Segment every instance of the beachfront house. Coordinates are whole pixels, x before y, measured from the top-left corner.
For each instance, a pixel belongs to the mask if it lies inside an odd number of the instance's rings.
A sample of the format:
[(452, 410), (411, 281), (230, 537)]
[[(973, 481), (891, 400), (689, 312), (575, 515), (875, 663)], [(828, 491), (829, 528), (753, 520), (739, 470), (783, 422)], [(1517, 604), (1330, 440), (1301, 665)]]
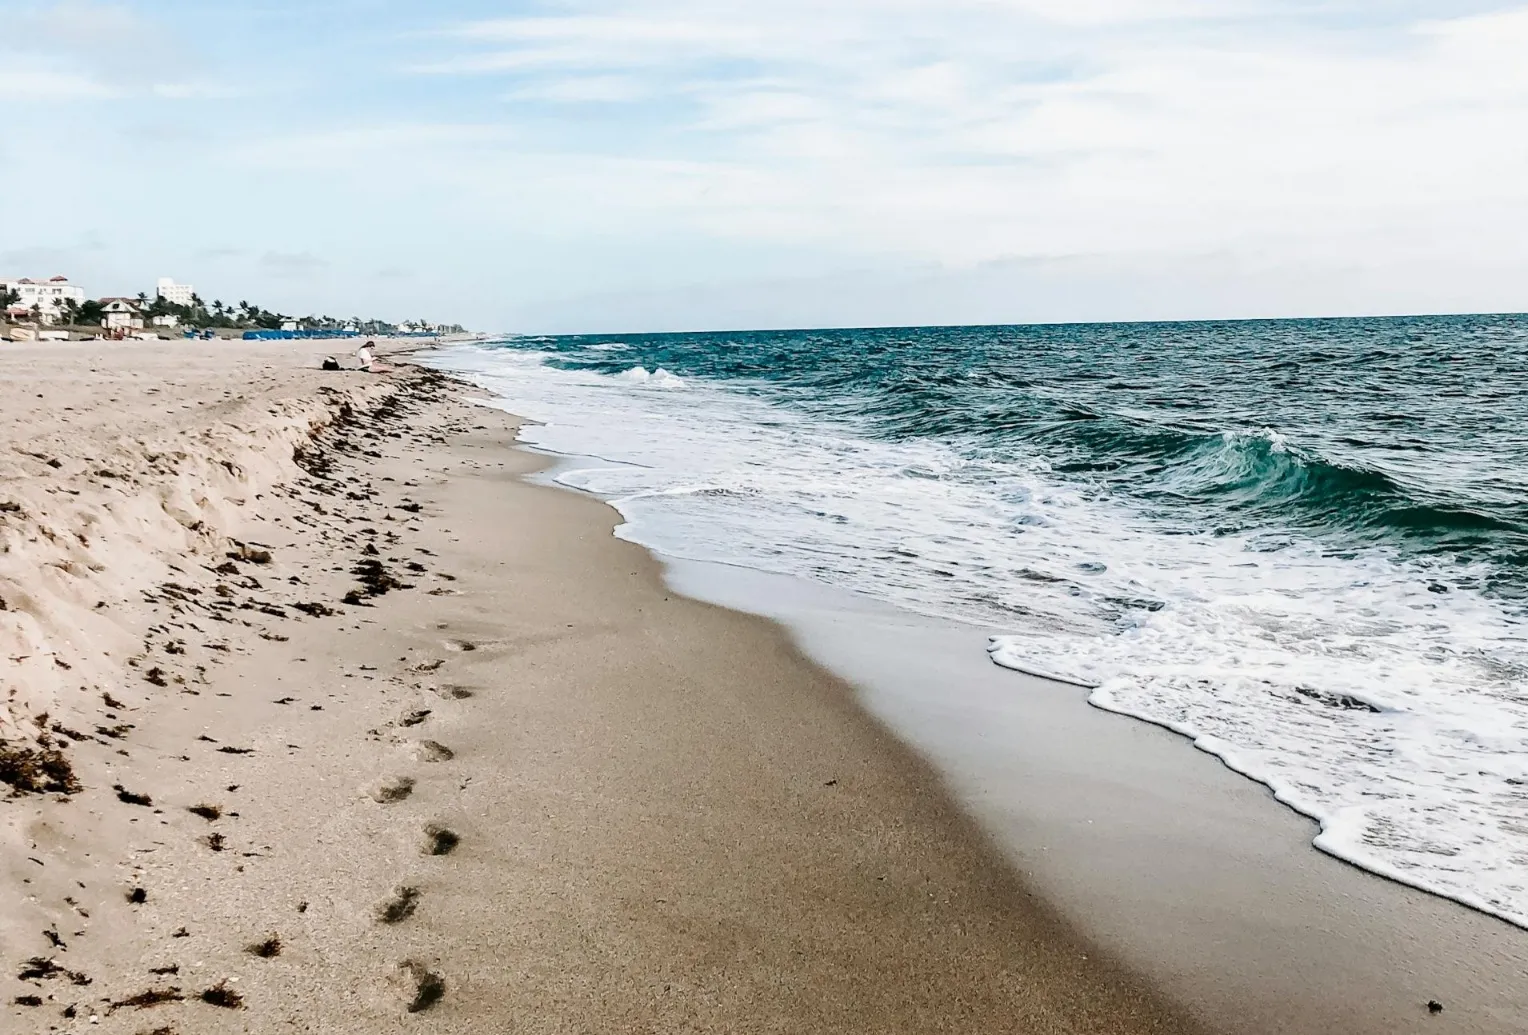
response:
[(85, 301), (85, 290), (70, 283), (67, 277), (60, 275), (44, 280), (26, 278), (0, 279), (0, 296), (17, 296), (6, 308), (6, 318), (33, 320), (45, 325), (57, 323)]
[(99, 299), (102, 314), (101, 327), (111, 331), (135, 329), (141, 329), (145, 326), (142, 312), (134, 301), (127, 298), (115, 297)]
[(190, 307), (193, 303), (195, 292), (194, 286), (178, 283), (172, 278), (158, 278), (156, 286), (156, 296), (174, 305), (185, 307)]
[(152, 317), (151, 323), (153, 327), (160, 328), (174, 329), (178, 327), (180, 323), (180, 318), (172, 314), (166, 314)]

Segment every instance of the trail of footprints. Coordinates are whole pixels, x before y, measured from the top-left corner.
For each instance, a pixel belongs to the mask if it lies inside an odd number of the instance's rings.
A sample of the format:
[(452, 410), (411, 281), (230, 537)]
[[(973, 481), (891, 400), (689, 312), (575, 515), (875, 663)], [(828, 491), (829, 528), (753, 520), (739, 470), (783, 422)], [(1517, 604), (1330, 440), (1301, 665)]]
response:
[[(436, 1005), (446, 995), (446, 983), (442, 976), (417, 960), (408, 959), (398, 965), (392, 982), (400, 989), (405, 1009), (410, 1013), (422, 1012)], [(373, 909), (373, 918), (376, 923), (389, 926), (403, 923), (414, 915), (420, 904), (422, 892), (412, 885), (400, 884)], [(428, 858), (450, 855), (461, 844), (460, 836), (449, 828), (435, 823), (426, 823), (419, 851)], [(406, 775), (395, 775), (378, 782), (371, 791), (371, 798), (381, 805), (394, 805), (409, 799), (417, 785), (416, 778)], [(452, 750), (434, 740), (426, 739), (413, 743), (414, 757), (421, 762), (434, 763), (450, 761), (456, 756)], [(418, 708), (405, 712), (394, 724), (400, 728), (414, 728), (425, 722), (433, 712), (429, 709)], [(463, 688), (455, 688), (463, 692), (463, 697), (472, 696)], [(439, 669), (435, 664), (429, 671)]]

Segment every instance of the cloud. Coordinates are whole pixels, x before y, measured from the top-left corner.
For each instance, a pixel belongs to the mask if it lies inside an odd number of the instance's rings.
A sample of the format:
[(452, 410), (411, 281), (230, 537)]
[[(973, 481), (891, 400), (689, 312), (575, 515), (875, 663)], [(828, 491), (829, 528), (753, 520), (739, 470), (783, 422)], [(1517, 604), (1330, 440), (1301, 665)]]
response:
[[(1010, 255), (1154, 247), (1201, 249), (1232, 243), (1275, 252), (1339, 245), (1358, 248), (1388, 225), (1456, 220), (1450, 248), (1491, 218), (1477, 209), (1484, 200), (1523, 197), (1528, 165), (1517, 127), (1528, 123), (1527, 10), (1415, 21), (1378, 3), (1363, 31), (1300, 22), (1270, 3), (972, 0), (717, 5), (687, 0), (582, 4), (574, 14), (471, 22), (443, 30), (465, 50), (427, 66), (433, 74), (507, 75), (521, 99), (576, 95), (579, 83), (612, 83), (610, 98), (643, 103), (641, 116), (670, 155), (694, 154), (669, 190), (638, 173), (648, 201), (689, 225), (741, 240), (853, 241), (862, 252), (970, 265)], [(627, 166), (660, 163), (639, 141), (625, 146)], [(629, 197), (626, 185), (605, 181), (606, 201)], [(1333, 19), (1351, 11), (1326, 4)], [(590, 159), (610, 171), (609, 156)]]
[(260, 260), (260, 267), (273, 276), (289, 278), (309, 277), (326, 269), (330, 265), (327, 261), (309, 252), (296, 252), (292, 253), (271, 251), (264, 254)]
[(108, 99), (118, 95), (116, 91), (83, 75), (41, 68), (0, 67), (0, 101), (26, 102), (92, 100)]
[(651, 95), (648, 87), (637, 78), (625, 76), (590, 75), (548, 79), (522, 87), (505, 95), (505, 99), (511, 101), (537, 101), (572, 104), (617, 103), (629, 103), (647, 98)]
[[(0, 58), (10, 69), (0, 73), (0, 98), (58, 101), (144, 96), (170, 100), (228, 98), (241, 93), (204, 76), (200, 49), (186, 44), (173, 22), (149, 19), (128, 4), (64, 0), (25, 8), (6, 15), (6, 33), (0, 37)], [(7, 78), (21, 81), (7, 88)]]

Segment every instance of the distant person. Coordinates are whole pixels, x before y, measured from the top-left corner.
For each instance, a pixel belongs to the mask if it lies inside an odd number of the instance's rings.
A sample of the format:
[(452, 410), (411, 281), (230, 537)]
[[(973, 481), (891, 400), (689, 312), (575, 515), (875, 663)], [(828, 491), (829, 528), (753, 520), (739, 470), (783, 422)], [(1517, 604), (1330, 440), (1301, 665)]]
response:
[(376, 359), (373, 353), (374, 341), (369, 340), (355, 352), (360, 364), (360, 370), (377, 373), (390, 371), (394, 369), (391, 365)]

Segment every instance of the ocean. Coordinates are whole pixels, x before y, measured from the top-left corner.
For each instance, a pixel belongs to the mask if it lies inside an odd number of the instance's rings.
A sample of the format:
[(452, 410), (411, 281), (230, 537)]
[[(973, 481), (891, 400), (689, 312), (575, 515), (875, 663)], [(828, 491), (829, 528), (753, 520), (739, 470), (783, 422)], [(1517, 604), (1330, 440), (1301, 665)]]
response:
[(1092, 705), (1174, 729), (1321, 824), (1315, 847), (1372, 871), (1528, 927), (1528, 316), (1459, 317), (526, 337), (451, 349), (432, 362), (469, 375), (512, 411), (541, 422), (521, 433), (527, 445), (578, 458), (558, 480), (611, 501), (626, 519), (618, 534), (667, 555), (811, 578), (911, 610), (987, 627), (995, 664), (1080, 684)]

